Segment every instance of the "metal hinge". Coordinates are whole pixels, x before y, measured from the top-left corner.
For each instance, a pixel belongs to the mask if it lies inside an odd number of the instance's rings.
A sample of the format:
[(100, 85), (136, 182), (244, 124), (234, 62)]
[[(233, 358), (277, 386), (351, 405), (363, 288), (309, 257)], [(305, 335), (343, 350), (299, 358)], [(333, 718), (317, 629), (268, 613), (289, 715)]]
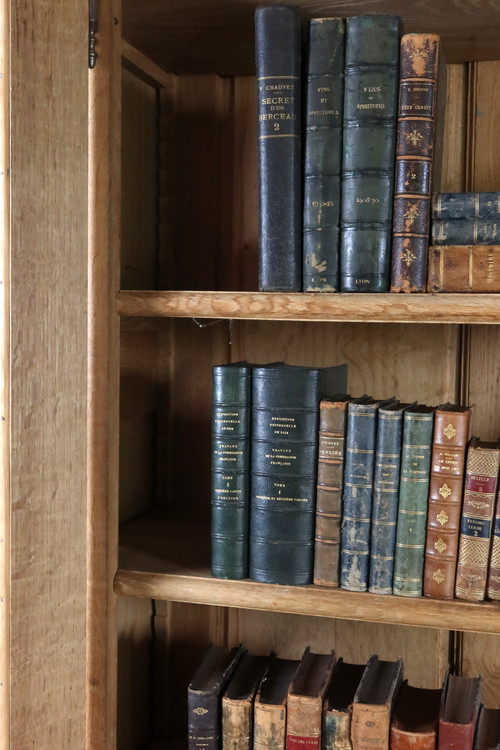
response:
[(95, 67), (97, 58), (98, 56), (96, 50), (97, 39), (96, 37), (98, 30), (98, 0), (89, 0), (89, 21), (88, 44), (88, 65), (91, 70)]

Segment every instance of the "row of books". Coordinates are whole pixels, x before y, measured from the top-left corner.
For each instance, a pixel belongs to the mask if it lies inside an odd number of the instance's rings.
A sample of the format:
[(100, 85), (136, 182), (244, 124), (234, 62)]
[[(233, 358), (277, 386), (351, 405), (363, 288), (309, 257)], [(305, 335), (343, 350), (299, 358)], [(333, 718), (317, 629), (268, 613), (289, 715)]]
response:
[(294, 750), (306, 747), (310, 750), (399, 750), (410, 747), (419, 750), (497, 750), (500, 746), (500, 708), (485, 708), (482, 702), (482, 678), (446, 674), (441, 689), (412, 686), (404, 678), (403, 660), (383, 661), (373, 654), (366, 664), (354, 664), (335, 657), (334, 651), (324, 654), (311, 652), (308, 646), (299, 660), (251, 654), (240, 645), (231, 649), (211, 643), (188, 687), (188, 750), (260, 750), (266, 748)]
[(276, 363), (261, 365), (241, 362), (213, 367), (212, 499), (212, 574), (224, 578), (250, 578), (261, 582), (291, 585), (312, 583), (377, 594), (471, 600), (500, 599), (500, 495), (499, 488), (500, 444), (469, 437), (471, 408), (449, 403), (436, 407), (390, 399), (352, 398), (337, 387), (346, 385), (346, 367), (310, 368)]

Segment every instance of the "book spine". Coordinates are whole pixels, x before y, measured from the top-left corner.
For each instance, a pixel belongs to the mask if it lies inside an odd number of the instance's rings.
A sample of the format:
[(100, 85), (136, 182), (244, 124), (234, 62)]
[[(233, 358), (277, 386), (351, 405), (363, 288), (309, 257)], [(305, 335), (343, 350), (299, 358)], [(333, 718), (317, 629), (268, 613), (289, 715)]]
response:
[(465, 452), (468, 438), (470, 411), (456, 412), (437, 409), (436, 414), (429, 497), (424, 580), (424, 595), (440, 599), (452, 599), (454, 595), (454, 586), (456, 570), (465, 463)]
[(374, 705), (358, 704), (354, 703), (353, 707), (351, 725), (351, 738), (353, 747), (357, 750), (389, 750), (390, 724), (390, 707), (387, 705)]
[(321, 750), (321, 736), (322, 710), (321, 699), (315, 700), (299, 695), (289, 695), (287, 701), (287, 713), (286, 746), (287, 750), (304, 750), (305, 747), (309, 750)]
[(403, 411), (396, 412), (380, 409), (378, 415), (377, 435), (373, 486), (374, 488), (371, 534), (369, 588), (370, 593), (392, 594), (394, 560), (399, 490)]
[(252, 750), (253, 700), (243, 701), (236, 701), (222, 697), (222, 725), (223, 729), (222, 744), (222, 750)]
[(432, 219), (468, 219), (472, 218), (491, 219), (500, 219), (500, 192), (465, 192), (463, 193), (435, 193), (432, 197)]
[(455, 597), (471, 601), (482, 601), (485, 597), (488, 565), (498, 478), (500, 449), (487, 449), (470, 445), (468, 453), (464, 495), (460, 529), (458, 559), (455, 588)]
[(429, 237), (431, 184), (434, 159), (441, 155), (434, 152), (434, 144), (437, 107), (438, 72), (444, 68), (440, 64), (440, 39), (437, 34), (404, 34), (401, 44), (399, 98), (395, 176), (391, 285), (391, 292), (424, 292), (426, 288)]
[(489, 599), (498, 601), (500, 598), (500, 480), (499, 482), (495, 506), (495, 513), (493, 527), (490, 558), (487, 575), (487, 595)]
[(427, 291), (432, 292), (453, 292), (496, 293), (500, 292), (500, 247), (495, 245), (474, 246), (470, 245), (445, 245), (443, 246), (430, 246), (429, 251), (429, 261)]
[(431, 224), (431, 244), (436, 245), (495, 245), (499, 243), (498, 230), (498, 223), (492, 220), (482, 219), (434, 219)]
[(473, 750), (474, 737), (476, 720), (477, 716), (475, 715), (470, 723), (460, 723), (448, 722), (440, 719), (438, 732), (439, 740), (439, 750)]
[(399, 72), (399, 50), (402, 31), (402, 21), (398, 16), (374, 15), (351, 16), (346, 22), (346, 53), (343, 134), (340, 271), (341, 292), (389, 292), (391, 253), (395, 150)]
[(344, 462), (346, 414), (347, 401), (335, 402), (323, 400), (320, 404), (316, 507), (316, 521), (314, 559), (314, 584), (339, 587), (340, 536), (342, 509), (343, 474)]
[(323, 726), (323, 750), (352, 750), (352, 745), (350, 737), (351, 723), (351, 711), (343, 713), (332, 711), (327, 711), (324, 713)]
[(339, 18), (322, 18), (309, 21), (309, 47), (306, 89), (305, 132), (303, 242), (303, 291), (338, 292), (340, 200), (340, 188), (345, 32), (345, 21)]
[(404, 417), (399, 502), (398, 508), (393, 585), (393, 593), (400, 596), (416, 597), (421, 595), (423, 574), (427, 510), (434, 413), (407, 412)]
[(373, 404), (361, 404), (349, 403), (348, 408), (344, 481), (340, 584), (342, 588), (353, 591), (366, 591), (368, 587), (368, 575), (370, 540), (370, 530), (373, 492), (373, 475), (377, 413), (377, 406)]
[(253, 750), (285, 750), (286, 738), (286, 705), (273, 705), (256, 703), (254, 710), (254, 737)]
[(391, 726), (390, 743), (390, 750), (436, 750), (436, 732), (415, 732), (405, 731)]
[(250, 423), (251, 365), (222, 365), (213, 368), (212, 391), (212, 476), (211, 499), (211, 553), (212, 573), (215, 577), (237, 579), (247, 578), (248, 572), (248, 540)]
[(220, 731), (219, 722), (219, 694), (214, 692), (208, 693), (203, 693), (188, 690), (188, 746), (189, 750), (218, 750), (219, 746)]
[(284, 5), (258, 7), (255, 13), (255, 34), (257, 89), (259, 195), (259, 291), (301, 291), (302, 252), (301, 137), (301, 20), (299, 8)]

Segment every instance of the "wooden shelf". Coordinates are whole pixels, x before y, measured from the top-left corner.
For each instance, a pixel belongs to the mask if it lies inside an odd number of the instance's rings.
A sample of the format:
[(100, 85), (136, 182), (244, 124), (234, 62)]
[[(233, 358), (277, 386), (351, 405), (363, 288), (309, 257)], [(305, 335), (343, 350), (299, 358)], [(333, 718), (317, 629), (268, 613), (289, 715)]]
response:
[(423, 597), (418, 599), (350, 592), (311, 585), (298, 587), (261, 584), (248, 580), (240, 581), (216, 579), (211, 576), (209, 564), (209, 520), (194, 529), (192, 523), (178, 518), (168, 523), (165, 512), (154, 510), (127, 524), (121, 529), (119, 567), (115, 579), (115, 592), (120, 595), (182, 602), (333, 618), (434, 628), (500, 634), (500, 606), (493, 602), (473, 603), (454, 601), (438, 601)]

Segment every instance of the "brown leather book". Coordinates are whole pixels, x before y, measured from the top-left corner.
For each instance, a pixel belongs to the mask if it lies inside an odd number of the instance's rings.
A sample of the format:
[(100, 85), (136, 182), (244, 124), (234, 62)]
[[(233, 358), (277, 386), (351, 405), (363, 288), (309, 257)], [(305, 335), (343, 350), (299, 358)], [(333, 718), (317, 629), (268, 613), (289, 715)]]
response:
[(228, 685), (222, 698), (222, 750), (252, 750), (253, 744), (253, 719), (254, 701), (257, 690), (270, 657), (266, 656), (261, 656), (246, 652), (235, 671)]
[(287, 713), (286, 746), (287, 750), (304, 750), (304, 746), (309, 750), (321, 750), (322, 709), (326, 690), (330, 681), (335, 662), (335, 657), (333, 651), (328, 654), (321, 654), (313, 653), (308, 646), (304, 652), (298, 669), (289, 688), (287, 699)]
[(460, 531), (458, 559), (455, 587), (455, 594), (457, 598), (473, 601), (481, 601), (485, 598), (488, 566), (489, 559), (500, 463), (500, 442), (484, 442), (473, 436), (470, 441), (467, 453), (464, 494)]
[(438, 750), (473, 750), (474, 738), (481, 700), (482, 681), (481, 677), (470, 677), (447, 674), (444, 681), (438, 731)]
[(379, 660), (377, 655), (372, 655), (368, 661), (352, 704), (351, 737), (353, 747), (357, 750), (389, 750), (390, 734), (390, 725), (396, 701), (403, 679), (403, 662), (401, 657), (394, 661), (385, 661)]
[(391, 724), (390, 750), (435, 750), (442, 692), (442, 688), (434, 689), (412, 686), (405, 681), (400, 690)]
[(500, 293), (500, 245), (430, 245), (429, 250), (427, 288), (427, 292), (472, 293)]
[(469, 436), (470, 408), (448, 403), (436, 408), (431, 466), (424, 572), (424, 581), (423, 592), (425, 596), (440, 599), (452, 599), (454, 595), (454, 587), (457, 558), (465, 463), (465, 452)]
[(287, 697), (289, 688), (300, 662), (296, 660), (273, 657), (267, 667), (258, 689), (254, 704), (254, 739), (253, 750), (285, 750), (286, 740), (286, 727)]

